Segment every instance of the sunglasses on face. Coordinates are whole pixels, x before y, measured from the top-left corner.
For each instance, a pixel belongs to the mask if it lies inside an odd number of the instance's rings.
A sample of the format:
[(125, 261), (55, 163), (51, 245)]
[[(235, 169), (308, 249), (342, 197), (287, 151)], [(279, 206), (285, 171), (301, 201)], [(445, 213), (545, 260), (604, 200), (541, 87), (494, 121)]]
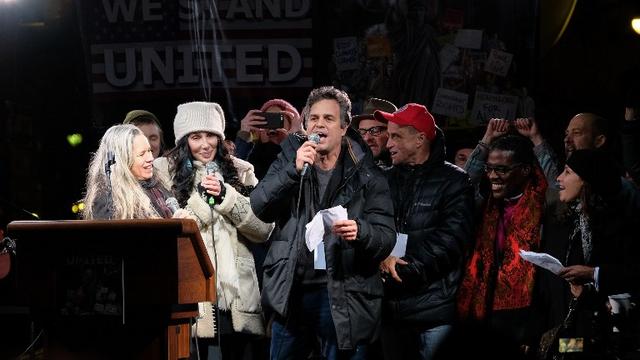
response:
[(374, 126), (372, 127), (367, 129), (361, 128), (358, 129), (359, 134), (364, 137), (368, 132), (370, 136), (376, 137), (380, 135), (383, 131), (386, 131), (387, 127), (385, 126)]
[(509, 173), (515, 169), (523, 165), (524, 164), (516, 164), (509, 166), (500, 165), (496, 166), (492, 166), (487, 164), (484, 165), (484, 170), (487, 175), (489, 175), (493, 170), (498, 176), (503, 176)]

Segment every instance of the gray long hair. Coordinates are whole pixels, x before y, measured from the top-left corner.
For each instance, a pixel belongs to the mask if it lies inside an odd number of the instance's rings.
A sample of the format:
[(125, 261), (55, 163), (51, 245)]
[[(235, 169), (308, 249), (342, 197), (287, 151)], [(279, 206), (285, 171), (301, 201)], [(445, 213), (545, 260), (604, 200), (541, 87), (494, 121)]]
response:
[(87, 191), (84, 199), (85, 207), (83, 214), (83, 219), (94, 219), (94, 206), (96, 200), (110, 195), (108, 191), (109, 187), (105, 171), (105, 165), (108, 160), (108, 152), (112, 152), (115, 156), (115, 163), (111, 168), (111, 188), (113, 219), (124, 219), (161, 217), (153, 207), (149, 198), (140, 184), (131, 171), (134, 161), (133, 146), (134, 138), (140, 135), (145, 136), (135, 125), (114, 125), (106, 131), (101, 140), (98, 150), (93, 154), (89, 166), (86, 187)]

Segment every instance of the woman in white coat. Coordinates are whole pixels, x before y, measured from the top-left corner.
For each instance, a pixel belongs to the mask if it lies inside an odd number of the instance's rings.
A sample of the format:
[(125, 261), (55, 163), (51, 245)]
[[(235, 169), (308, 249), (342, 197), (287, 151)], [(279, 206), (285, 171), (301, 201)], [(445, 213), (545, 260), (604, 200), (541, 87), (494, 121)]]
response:
[(257, 183), (252, 164), (229, 155), (224, 145), (225, 114), (217, 103), (192, 102), (179, 105), (174, 122), (175, 146), (166, 156), (155, 160), (154, 165), (159, 177), (172, 191), (180, 205), (196, 217), (202, 237), (216, 271), (217, 293), (217, 308), (211, 303), (200, 304), (201, 315), (194, 327), (194, 334), (199, 338), (197, 342), (201, 358), (209, 358), (208, 353), (213, 352), (220, 353), (220, 349), (216, 347), (221, 343), (223, 359), (242, 358), (244, 349), (255, 335), (265, 335), (265, 324), (260, 302), (260, 296), (254, 261), (251, 253), (246, 246), (246, 241), (263, 242), (267, 240), (274, 225), (262, 222), (254, 215), (247, 196)]

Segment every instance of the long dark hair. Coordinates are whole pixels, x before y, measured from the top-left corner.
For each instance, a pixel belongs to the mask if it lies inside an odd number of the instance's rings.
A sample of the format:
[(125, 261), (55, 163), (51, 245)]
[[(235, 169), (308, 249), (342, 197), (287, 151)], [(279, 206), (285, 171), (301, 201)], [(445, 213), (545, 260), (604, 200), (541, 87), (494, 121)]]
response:
[[(185, 206), (194, 186), (195, 174), (195, 170), (192, 164), (194, 160), (188, 144), (188, 139), (189, 133), (180, 139), (174, 148), (169, 151), (166, 155), (170, 163), (170, 173), (173, 173), (172, 180), (173, 182), (172, 189), (181, 207)], [(216, 153), (214, 160), (219, 164), (221, 172), (226, 182), (232, 186), (239, 192), (245, 196), (248, 196), (253, 187), (243, 185), (240, 180), (237, 169), (234, 165), (230, 155), (226, 149), (222, 140), (218, 136), (218, 141)]]
[(602, 216), (612, 204), (611, 200), (604, 197), (593, 191), (592, 185), (587, 182), (584, 182), (582, 190), (580, 194), (580, 201), (582, 205), (582, 212), (590, 218), (593, 219), (599, 216)]

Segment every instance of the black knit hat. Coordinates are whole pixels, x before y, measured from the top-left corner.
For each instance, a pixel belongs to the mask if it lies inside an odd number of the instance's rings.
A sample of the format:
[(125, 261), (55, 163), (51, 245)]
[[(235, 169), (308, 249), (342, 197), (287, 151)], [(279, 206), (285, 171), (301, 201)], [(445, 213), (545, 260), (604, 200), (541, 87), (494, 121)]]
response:
[(618, 193), (621, 187), (621, 179), (612, 157), (606, 153), (601, 151), (589, 149), (575, 150), (567, 160), (567, 166), (573, 170), (585, 182), (589, 184), (594, 192), (604, 197), (609, 197)]

